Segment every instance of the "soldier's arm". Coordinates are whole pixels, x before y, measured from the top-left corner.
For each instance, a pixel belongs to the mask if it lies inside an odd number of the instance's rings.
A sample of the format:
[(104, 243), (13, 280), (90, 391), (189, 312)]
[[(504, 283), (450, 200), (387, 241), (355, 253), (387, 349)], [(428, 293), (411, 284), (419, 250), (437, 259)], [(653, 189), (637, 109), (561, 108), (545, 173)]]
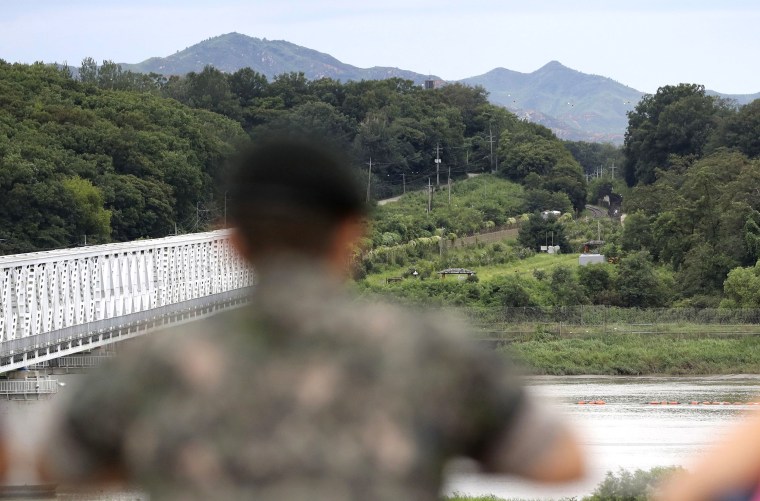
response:
[(585, 460), (579, 440), (575, 433), (549, 410), (527, 396), (523, 396), (520, 405), (511, 421), (491, 444), (486, 455), (481, 461), (485, 469), (489, 471), (515, 474), (528, 479), (544, 482), (564, 482), (578, 480), (585, 474)]

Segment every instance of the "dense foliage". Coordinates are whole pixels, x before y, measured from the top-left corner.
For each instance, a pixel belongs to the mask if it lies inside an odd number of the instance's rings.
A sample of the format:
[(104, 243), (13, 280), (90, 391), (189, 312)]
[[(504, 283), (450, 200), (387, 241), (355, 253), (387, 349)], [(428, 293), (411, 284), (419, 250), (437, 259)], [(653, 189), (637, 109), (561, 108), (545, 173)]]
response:
[[(72, 76), (71, 68), (0, 63), (0, 192), (5, 202), (0, 209), (0, 253), (19, 252), (82, 244), (149, 237), (207, 228), (211, 220), (223, 217), (224, 194), (220, 181), (225, 160), (246, 135), (255, 139), (274, 130), (323, 137), (352, 156), (373, 200), (432, 184), (440, 194), (450, 179), (461, 179), (469, 172), (493, 172), (526, 184), (530, 191), (527, 207), (523, 202), (476, 204), (423, 219), (423, 230), (395, 226), (382, 233), (395, 233), (406, 239), (443, 227), (462, 233), (475, 232), (489, 221), (497, 225), (522, 211), (582, 209), (586, 198), (585, 180), (579, 165), (550, 130), (520, 120), (506, 110), (489, 104), (485, 90), (457, 84), (426, 90), (410, 81), (398, 79), (341, 83), (332, 79), (307, 80), (302, 73), (285, 73), (270, 80), (248, 68), (227, 75), (211, 67), (179, 78), (133, 73), (108, 60), (99, 65), (88, 57)], [(530, 159), (525, 169), (515, 165), (515, 158)]]
[(177, 230), (186, 231), (205, 226), (211, 207), (220, 207), (223, 196), (218, 187), (225, 159), (245, 134), (238, 124), (224, 117), (202, 110), (195, 110), (147, 92), (106, 90), (95, 82), (73, 80), (66, 71), (43, 65), (11, 65), (0, 61), (0, 239), (0, 250), (3, 254), (118, 240), (165, 236)]
[[(627, 217), (621, 243), (622, 251), (647, 251), (656, 262), (670, 267), (675, 273), (680, 297), (696, 305), (712, 305), (718, 303), (730, 270), (754, 265), (760, 257), (760, 198), (756, 187), (760, 186), (760, 161), (757, 157), (755, 129), (760, 122), (760, 108), (754, 103), (734, 111), (704, 93), (699, 86), (679, 86), (679, 88), (665, 88), (644, 104), (647, 108), (668, 97), (668, 104), (662, 104), (658, 129), (677, 130), (682, 137), (677, 141), (670, 135), (655, 134), (650, 125), (638, 125), (640, 117), (632, 115), (629, 137), (646, 138), (637, 143), (647, 155), (638, 155), (630, 150), (634, 142), (627, 143), (626, 158), (629, 180), (637, 183), (630, 192), (624, 204)], [(759, 306), (760, 302), (753, 302), (732, 292), (726, 305)], [(673, 108), (691, 117), (692, 128), (679, 126), (686, 118), (668, 110)], [(735, 292), (739, 280), (737, 271), (732, 282)], [(662, 120), (674, 120), (666, 125)]]

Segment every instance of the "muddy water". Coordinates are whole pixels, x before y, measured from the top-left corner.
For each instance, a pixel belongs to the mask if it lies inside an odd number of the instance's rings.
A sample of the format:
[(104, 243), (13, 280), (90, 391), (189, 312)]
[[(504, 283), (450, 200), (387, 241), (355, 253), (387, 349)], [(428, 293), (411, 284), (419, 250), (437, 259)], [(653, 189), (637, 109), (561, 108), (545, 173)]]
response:
[[(544, 498), (559, 498), (569, 496), (580, 496), (590, 493), (606, 472), (623, 468), (632, 470), (674, 465), (686, 466), (722, 435), (729, 426), (747, 412), (760, 411), (760, 407), (746, 404), (760, 398), (760, 376), (713, 376), (680, 378), (664, 377), (555, 377), (534, 378), (530, 382), (530, 390), (551, 402), (554, 411), (562, 414), (578, 428), (587, 449), (591, 468), (590, 475), (582, 482), (555, 488), (549, 488), (515, 480), (509, 477), (486, 476), (471, 472), (452, 472), (447, 479), (446, 492), (460, 492), (474, 495), (493, 494), (499, 497)], [(601, 400), (605, 405), (579, 405), (578, 401)], [(653, 401), (681, 402), (676, 405), (651, 405)], [(701, 404), (707, 402), (732, 402), (728, 405)], [(699, 401), (699, 405), (690, 405), (691, 401)]]

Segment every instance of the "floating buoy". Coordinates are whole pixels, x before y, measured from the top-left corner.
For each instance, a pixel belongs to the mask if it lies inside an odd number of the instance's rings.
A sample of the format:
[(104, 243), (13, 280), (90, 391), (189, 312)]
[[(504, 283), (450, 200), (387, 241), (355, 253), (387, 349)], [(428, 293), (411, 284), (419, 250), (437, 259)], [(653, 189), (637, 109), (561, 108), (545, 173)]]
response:
[(588, 402), (584, 401), (578, 401), (577, 404), (580, 405), (584, 405)]
[(600, 405), (605, 405), (606, 403), (606, 402), (602, 400), (598, 400), (592, 403), (595, 403), (593, 404)]
[(652, 401), (648, 403), (651, 405), (659, 405), (662, 403), (658, 401)]
[(697, 401), (690, 401), (690, 405), (697, 405), (700, 403)]
[(707, 405), (711, 405), (714, 403), (709, 401), (705, 401), (703, 402), (702, 403), (702, 404)]
[(673, 401), (672, 402), (668, 402), (669, 405), (679, 405), (680, 403), (681, 402)]

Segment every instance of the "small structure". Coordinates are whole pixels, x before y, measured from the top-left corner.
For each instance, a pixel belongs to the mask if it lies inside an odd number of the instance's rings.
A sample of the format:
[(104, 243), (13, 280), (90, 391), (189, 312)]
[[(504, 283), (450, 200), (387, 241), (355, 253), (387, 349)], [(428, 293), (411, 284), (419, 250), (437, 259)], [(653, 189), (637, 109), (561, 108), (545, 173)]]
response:
[(464, 280), (470, 276), (475, 275), (474, 271), (462, 268), (450, 268), (437, 272), (441, 277), (441, 279), (445, 279), (448, 276), (456, 276), (460, 280)]
[(584, 266), (590, 264), (606, 263), (606, 259), (604, 255), (600, 254), (581, 254), (579, 257), (579, 265)]
[(590, 253), (590, 251), (598, 249), (604, 245), (606, 241), (602, 240), (589, 240), (589, 241), (583, 243), (583, 253)]
[(541, 215), (544, 220), (548, 220), (550, 217), (553, 218), (558, 218), (561, 216), (561, 212), (556, 210), (544, 210), (546, 211), (542, 211)]

